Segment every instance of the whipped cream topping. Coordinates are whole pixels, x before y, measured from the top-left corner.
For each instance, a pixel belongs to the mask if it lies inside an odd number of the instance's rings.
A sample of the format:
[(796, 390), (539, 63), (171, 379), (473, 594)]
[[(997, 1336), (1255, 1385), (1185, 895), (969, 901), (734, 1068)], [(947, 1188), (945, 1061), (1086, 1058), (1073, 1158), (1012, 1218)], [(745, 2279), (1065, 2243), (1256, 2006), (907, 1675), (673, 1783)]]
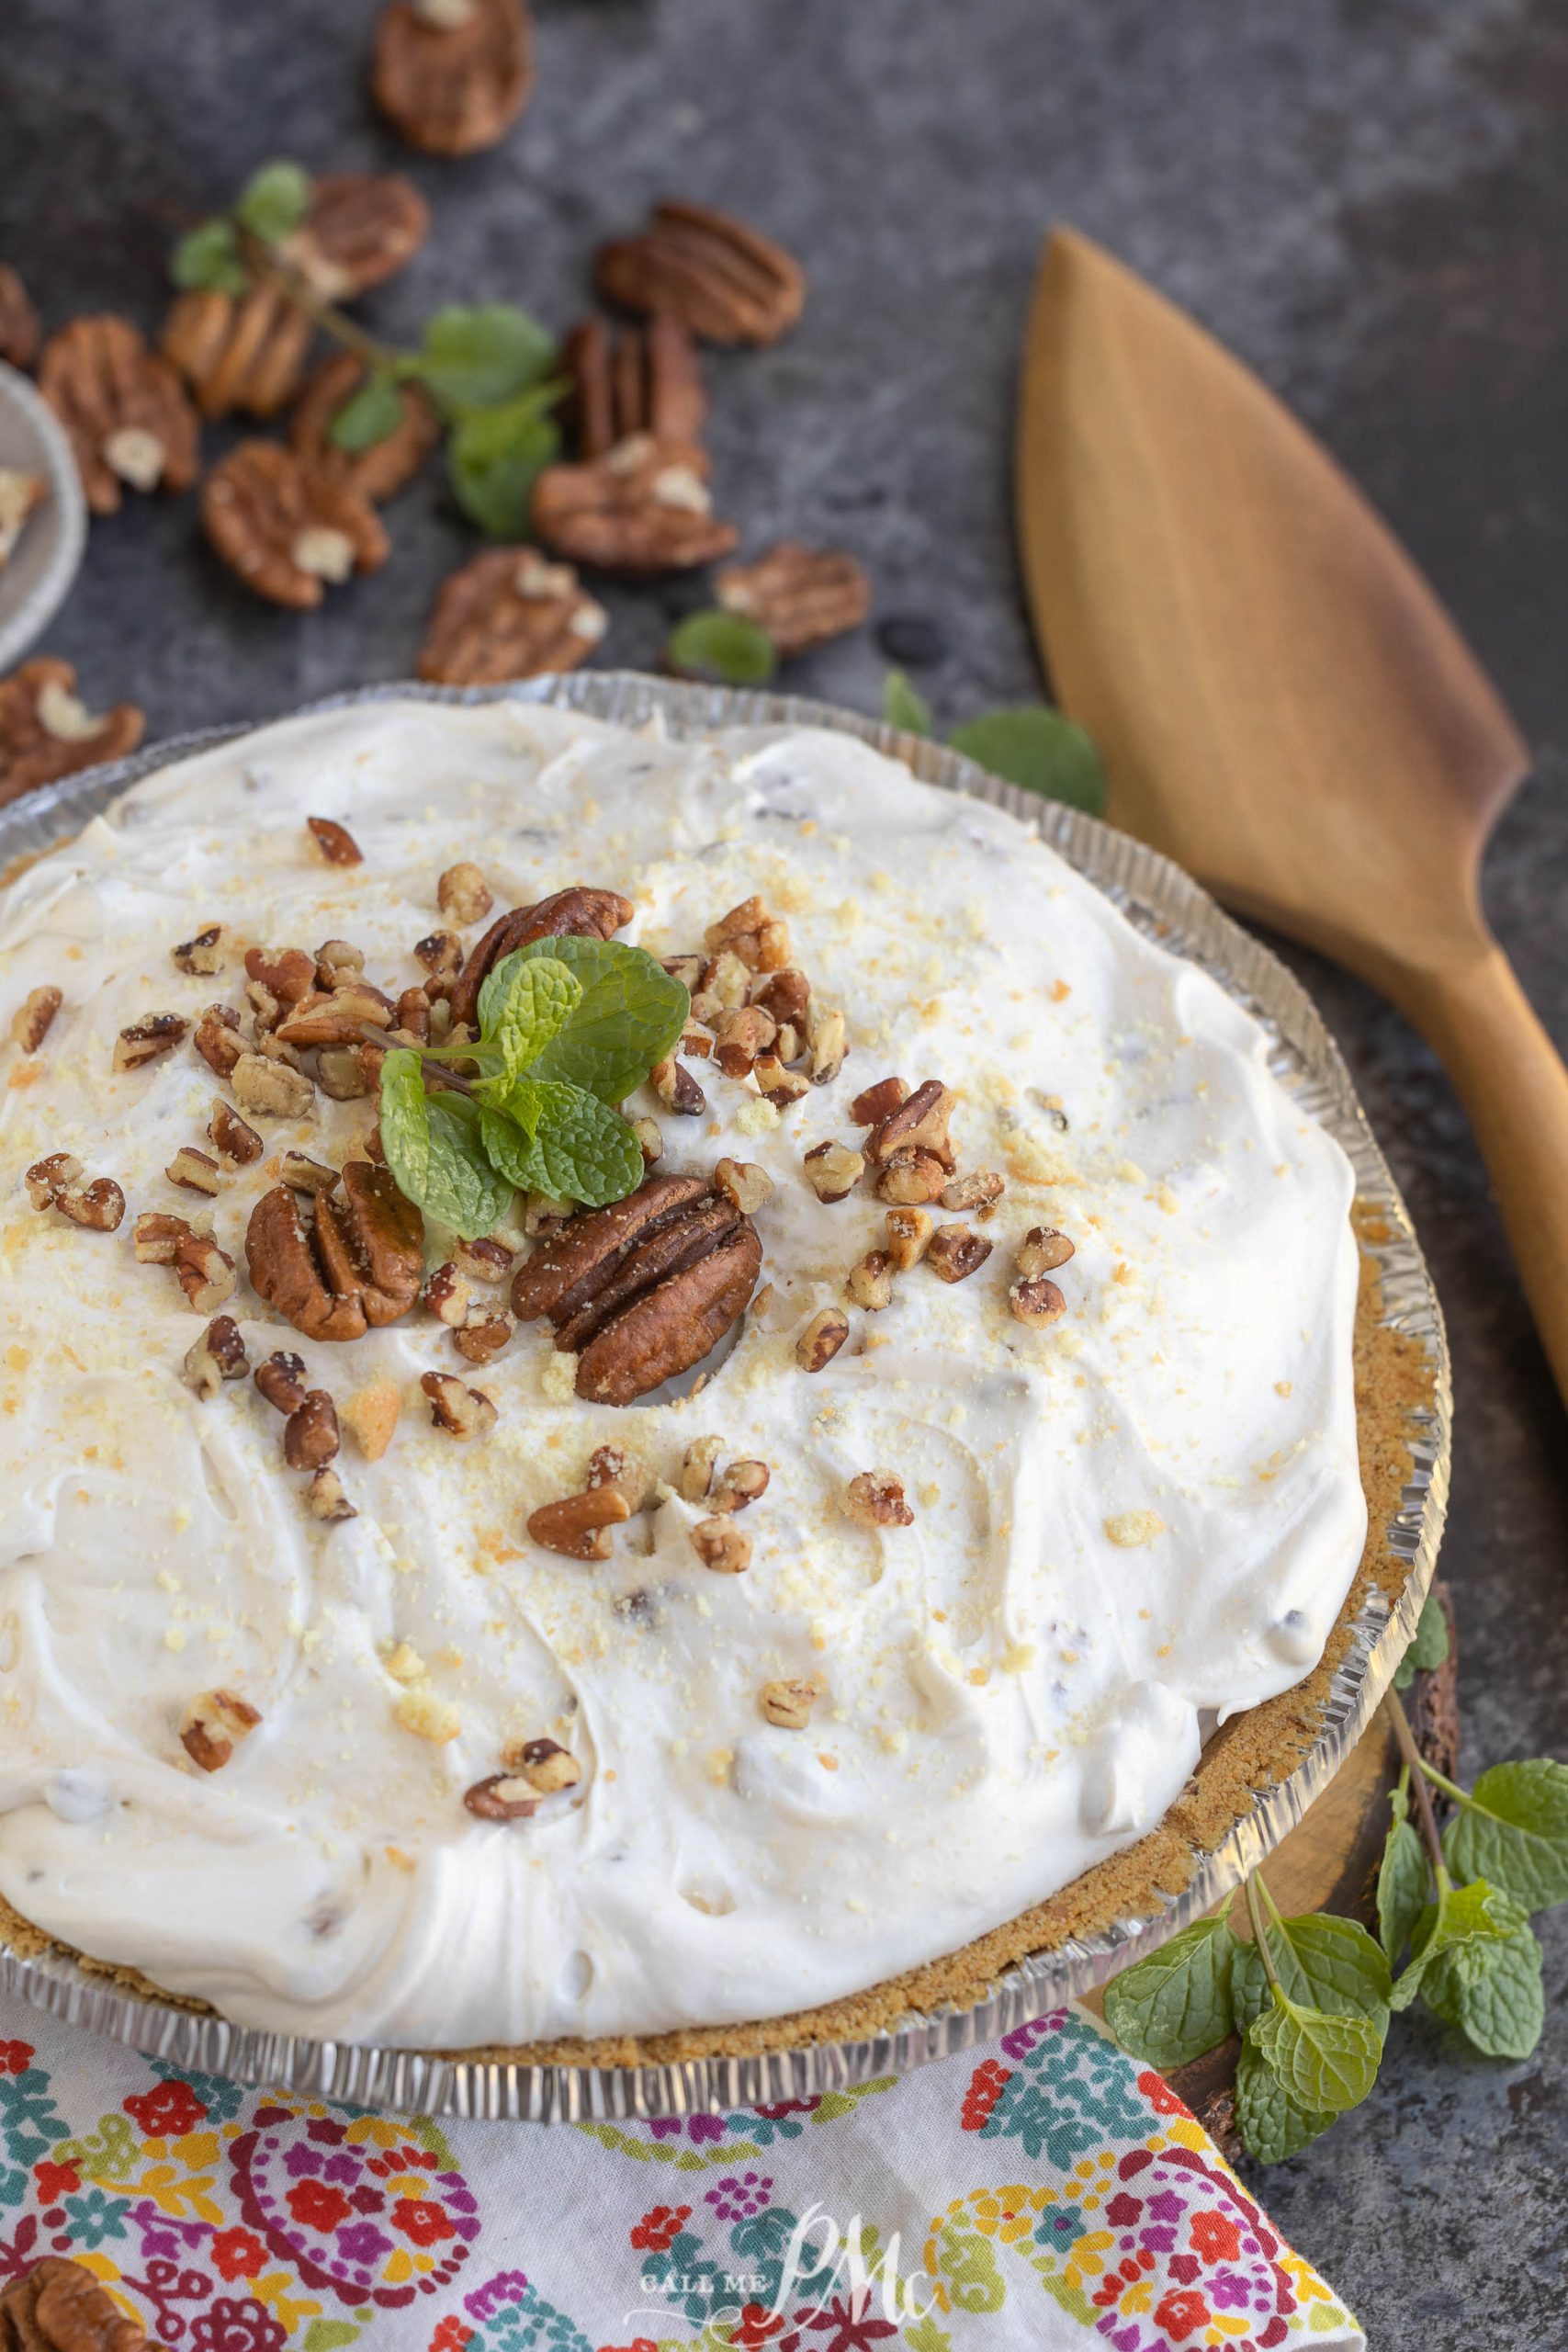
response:
[[(1291, 1686), (1320, 1657), (1364, 1541), (1350, 1370), (1356, 1274), (1348, 1160), (1269, 1073), (1265, 1035), (1209, 978), (1138, 935), (1098, 892), (1006, 814), (928, 786), (849, 737), (804, 729), (676, 742), (519, 703), (456, 709), (411, 701), (363, 706), (275, 726), (156, 774), (0, 895), (0, 1033), (31, 988), (58, 985), (65, 1001), (39, 1053), (0, 1050), (0, 1894), (48, 1931), (250, 2024), (318, 2036), (454, 2047), (749, 2020), (831, 2000), (964, 1945), (1137, 1838), (1179, 1796), (1208, 1724)], [(231, 1304), (253, 1362), (287, 1346), (342, 1404), (372, 1382), (395, 1383), (402, 1413), (380, 1460), (345, 1442), (337, 1466), (358, 1517), (323, 1527), (280, 1457), (281, 1421), (247, 1380), (201, 1402), (180, 1374), (200, 1328), (168, 1270), (133, 1261), (134, 1216), (208, 1206), (162, 1173), (181, 1144), (201, 1144), (218, 1083), (187, 1044), (140, 1070), (113, 1071), (116, 1033), (147, 1012), (239, 1001), (243, 972), (182, 977), (169, 950), (216, 922), (243, 947), (355, 941), (372, 981), (394, 993), (422, 977), (410, 951), (437, 923), (436, 876), (460, 858), (483, 867), (501, 910), (581, 880), (623, 889), (637, 907), (626, 936), (669, 956), (753, 892), (784, 918), (818, 997), (846, 1011), (852, 1051), (840, 1076), (782, 1114), (705, 1062), (705, 1117), (660, 1117), (667, 1170), (756, 1161), (776, 1186), (757, 1217), (771, 1294), (700, 1394), (620, 1410), (579, 1402), (540, 1323), (480, 1371), (423, 1308), (349, 1345), (311, 1344), (263, 1306), (243, 1276), (245, 1221), (287, 1147), (337, 1163), (358, 1151), (375, 1105), (319, 1100), (309, 1122), (266, 1122), (267, 1155), (210, 1204), (216, 1237), (243, 1270)], [(795, 1340), (883, 1232), (884, 1205), (864, 1189), (824, 1205), (800, 1172), (811, 1143), (858, 1139), (848, 1102), (889, 1071), (956, 1088), (959, 1166), (1006, 1176), (987, 1265), (953, 1286), (916, 1267), (821, 1374), (801, 1372)], [(668, 1489), (600, 1566), (562, 1559), (527, 1539), (529, 1511), (580, 1487), (592, 1448), (611, 1440), (641, 1454)], [(744, 1575), (704, 1569), (675, 1485), (684, 1448), (707, 1433), (771, 1467)], [(583, 1776), (524, 1823), (476, 1820), (461, 1801), (516, 1736), (559, 1739)], [(127, 1221), (107, 1236), (29, 1207), (23, 1170), (62, 1149), (125, 1188)], [(1006, 1306), (1017, 1243), (1040, 1223), (1071, 1236), (1062, 1320), (1027, 1329)], [(191, 1696), (221, 1685), (263, 1718), (221, 1771), (197, 1770), (178, 1737)], [(499, 1408), (493, 1433), (462, 1444), (433, 1427), (418, 1377), (457, 1369)], [(914, 1523), (874, 1530), (844, 1515), (845, 1486), (865, 1469), (902, 1479)], [(804, 1730), (763, 1720), (763, 1683), (813, 1678), (822, 1693)], [(365, 863), (327, 868), (310, 849), (307, 815), (347, 823)]]

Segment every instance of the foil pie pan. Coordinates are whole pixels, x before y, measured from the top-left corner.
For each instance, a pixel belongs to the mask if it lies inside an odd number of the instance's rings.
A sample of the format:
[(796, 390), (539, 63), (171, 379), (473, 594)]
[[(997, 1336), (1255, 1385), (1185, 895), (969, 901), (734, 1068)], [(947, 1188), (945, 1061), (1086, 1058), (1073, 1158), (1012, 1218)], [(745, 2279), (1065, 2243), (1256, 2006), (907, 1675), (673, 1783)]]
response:
[[(973, 2006), (908, 2015), (894, 2029), (863, 2039), (756, 2054), (616, 2067), (491, 2062), (272, 2033), (134, 1994), (59, 1953), (28, 1958), (0, 1943), (0, 1988), (64, 2019), (186, 2068), (389, 2112), (538, 2121), (636, 2119), (718, 2111), (809, 2097), (985, 2044), (1089, 1989), (1207, 1911), (1269, 1856), (1327, 1784), (1371, 1718), (1412, 1634), (1433, 1573), (1448, 1498), (1451, 1412), (1450, 1367), (1440, 1311), (1407, 1213), (1358, 1101), (1340, 1054), (1306, 994), (1287, 968), (1174, 864), (1101, 822), (1007, 785), (943, 746), (799, 697), (675, 684), (634, 673), (582, 673), (482, 690), (381, 684), (308, 707), (313, 711), (405, 696), (463, 703), (506, 699), (553, 704), (625, 725), (658, 724), (677, 738), (733, 726), (817, 725), (851, 734), (904, 761), (919, 779), (1000, 806), (1035, 831), (1144, 932), (1206, 971), (1264, 1024), (1275, 1076), (1347, 1151), (1360, 1196), (1380, 1209), (1387, 1235), (1372, 1250), (1382, 1271), (1384, 1319), (1420, 1343), (1432, 1367), (1431, 1400), (1413, 1432), (1414, 1469), (1387, 1536), (1408, 1575), (1393, 1610), (1375, 1593), (1359, 1616), (1311, 1750), (1200, 1863), (1188, 1888), (1158, 1914), (1024, 1958)], [(135, 781), (193, 752), (251, 731), (245, 725), (182, 737), (34, 793), (0, 811), (0, 869), (71, 837)]]

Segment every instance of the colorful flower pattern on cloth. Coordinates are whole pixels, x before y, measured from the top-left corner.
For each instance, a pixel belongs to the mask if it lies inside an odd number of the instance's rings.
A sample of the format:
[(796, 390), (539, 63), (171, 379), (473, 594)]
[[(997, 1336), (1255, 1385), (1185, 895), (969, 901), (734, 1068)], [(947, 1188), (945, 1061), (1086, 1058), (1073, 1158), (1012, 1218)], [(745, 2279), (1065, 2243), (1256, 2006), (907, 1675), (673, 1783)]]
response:
[(1361, 2334), (1328, 2287), (1290, 2248), (1165, 2081), (1125, 2058), (1086, 2014), (1061, 2010), (982, 2052), (821, 2097), (711, 2116), (547, 2128), (394, 2119), (181, 2072), (15, 2007), (0, 2041), (0, 2286), (49, 2253), (77, 2257), (169, 2352), (336, 2352), (364, 2337), (369, 2352), (1151, 2352), (1365, 2351)]

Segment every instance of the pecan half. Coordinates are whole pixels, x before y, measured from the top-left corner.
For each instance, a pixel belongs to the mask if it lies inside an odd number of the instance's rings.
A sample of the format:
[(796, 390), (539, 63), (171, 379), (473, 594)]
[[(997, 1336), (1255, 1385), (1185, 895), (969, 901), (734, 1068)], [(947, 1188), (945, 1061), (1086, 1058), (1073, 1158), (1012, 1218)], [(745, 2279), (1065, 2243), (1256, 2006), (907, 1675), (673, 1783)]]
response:
[(23, 371), (30, 368), (37, 356), (39, 341), (39, 327), (37, 313), (18, 273), (7, 265), (0, 265), (0, 361)]
[(315, 1203), (313, 1224), (307, 1224), (299, 1196), (281, 1184), (263, 1196), (251, 1215), (246, 1238), (247, 1264), (255, 1292), (309, 1338), (332, 1340), (358, 1339), (367, 1328), (389, 1325), (408, 1311), (418, 1296), (423, 1268), (423, 1227), (421, 1214), (399, 1191), (389, 1174), (364, 1161), (349, 1161), (342, 1170), (343, 1200), (321, 1198)]
[(161, 351), (188, 382), (203, 417), (213, 420), (241, 409), (263, 420), (276, 415), (297, 396), (313, 329), (307, 316), (274, 285), (256, 284), (242, 296), (209, 288), (187, 291), (176, 299), (164, 328)]
[(540, 938), (568, 935), (607, 939), (631, 921), (636, 910), (630, 900), (614, 890), (577, 884), (527, 907), (516, 908), (498, 919), (476, 944), (450, 993), (452, 1023), (467, 1023), (476, 1035), (479, 994), (489, 973), (505, 956)]
[(187, 1709), (180, 1736), (186, 1752), (204, 1772), (218, 1770), (231, 1761), (235, 1747), (259, 1725), (263, 1718), (256, 1708), (235, 1692), (220, 1688), (197, 1694)]
[(607, 1560), (612, 1555), (611, 1529), (632, 1516), (627, 1499), (617, 1487), (605, 1484), (539, 1507), (529, 1515), (526, 1524), (531, 1540), (565, 1556), (581, 1560)]
[(807, 280), (798, 264), (777, 243), (735, 218), (707, 207), (671, 198), (656, 206), (644, 233), (605, 244), (595, 258), (595, 282), (603, 297), (620, 307), (639, 313), (660, 312), (677, 319), (695, 335), (716, 344), (771, 345), (795, 322), (803, 306)]
[(139, 330), (125, 320), (107, 314), (76, 319), (52, 336), (43, 349), (39, 367), (39, 387), (60, 418), (72, 443), (88, 505), (96, 515), (118, 510), (126, 485), (145, 492), (156, 487), (181, 492), (195, 483), (198, 469), (198, 422), (169, 361), (150, 352)]
[(121, 2310), (95, 2275), (76, 2260), (47, 2255), (8, 2281), (0, 2296), (0, 2344), (17, 2352), (154, 2352), (139, 2320)]
[(633, 578), (704, 565), (731, 552), (739, 537), (734, 526), (714, 518), (706, 480), (709, 460), (694, 444), (638, 434), (616, 443), (605, 456), (588, 462), (548, 466), (537, 476), (530, 497), (530, 517), (535, 535), (556, 553), (573, 561)]
[(141, 741), (145, 722), (142, 711), (130, 705), (118, 706), (98, 718), (90, 716), (75, 694), (76, 675), (71, 664), (41, 657), (26, 662), (0, 683), (0, 806), (85, 768), (126, 757)]
[(638, 432), (689, 444), (699, 443), (706, 422), (708, 402), (695, 350), (685, 327), (668, 314), (655, 313), (643, 327), (627, 327), (614, 337), (603, 321), (587, 320), (565, 337), (558, 365), (570, 388), (562, 404), (563, 419), (576, 457), (582, 461), (604, 457), (617, 442)]
[(390, 0), (377, 22), (370, 84), (376, 104), (407, 142), (426, 153), (449, 157), (470, 154), (497, 143), (523, 110), (533, 86), (531, 20), (522, 0)]
[(42, 477), (15, 468), (0, 466), (0, 571), (4, 569), (30, 517), (49, 496), (48, 485)]
[(382, 503), (400, 492), (421, 470), (440, 440), (440, 424), (425, 394), (414, 384), (400, 385), (400, 421), (389, 435), (362, 451), (351, 451), (337, 445), (330, 435), (336, 415), (365, 381), (365, 365), (352, 353), (343, 352), (324, 361), (309, 380), (290, 420), (290, 440), (295, 452), (310, 471), (343, 486), (372, 503)]
[(62, 990), (57, 987), (47, 985), (32, 989), (11, 1019), (10, 1037), (24, 1054), (32, 1055), (40, 1048), (63, 1001)]
[(326, 584), (342, 584), (354, 571), (374, 571), (386, 559), (390, 542), (369, 502), (345, 484), (309, 469), (293, 452), (276, 443), (253, 439), (241, 444), (212, 469), (202, 487), (203, 525), (216, 551), (243, 582), (263, 597), (294, 609), (311, 609), (321, 603)]
[(582, 590), (572, 565), (549, 563), (532, 548), (503, 548), (483, 552), (447, 578), (439, 590), (418, 662), (418, 675), (432, 682), (468, 684), (495, 683), (576, 668), (604, 637), (608, 622), (603, 606)]
[(282, 257), (322, 300), (338, 304), (388, 280), (401, 269), (424, 243), (430, 225), (429, 207), (418, 187), (402, 175), (351, 174), (324, 175), (314, 181), (305, 218), (279, 248)]
[(727, 567), (716, 577), (717, 602), (721, 607), (752, 619), (767, 633), (782, 657), (798, 654), (857, 628), (870, 607), (870, 583), (861, 565), (848, 553), (815, 549), (795, 541), (784, 541), (750, 564)]

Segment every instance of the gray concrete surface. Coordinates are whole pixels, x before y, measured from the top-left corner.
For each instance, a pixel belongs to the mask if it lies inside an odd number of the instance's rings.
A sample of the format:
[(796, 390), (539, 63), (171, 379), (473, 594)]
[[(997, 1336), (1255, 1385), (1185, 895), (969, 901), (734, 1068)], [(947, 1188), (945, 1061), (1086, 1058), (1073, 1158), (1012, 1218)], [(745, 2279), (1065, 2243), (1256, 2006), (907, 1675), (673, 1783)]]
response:
[[(366, 112), (361, 76), (371, 0), (277, 0), (247, 11), (185, 0), (6, 0), (0, 22), (0, 254), (24, 269), (51, 322), (100, 304), (156, 322), (170, 228), (225, 198), (242, 170), (281, 152), (320, 167), (405, 164), (436, 208), (430, 245), (371, 311), (389, 333), (407, 332), (441, 299), (510, 296), (563, 327), (581, 308), (592, 246), (665, 189), (717, 199), (779, 232), (807, 262), (813, 294), (800, 332), (773, 352), (716, 363), (713, 439), (721, 499), (759, 546), (782, 528), (853, 548), (875, 574), (879, 613), (927, 616), (946, 650), (919, 678), (945, 722), (1040, 687), (1010, 548), (1008, 432), (1018, 332), (1040, 234), (1053, 218), (1076, 220), (1197, 311), (1304, 413), (1385, 509), (1457, 611), (1539, 750), (1539, 773), (1503, 823), (1487, 879), (1493, 916), (1558, 1037), (1568, 1032), (1568, 671), (1562, 639), (1568, 599), (1568, 19), (1554, 0), (1323, 0), (1290, 9), (1217, 0), (539, 0), (537, 96), (500, 152), (455, 167), (405, 156)], [(1374, 2098), (1262, 2190), (1281, 2226), (1359, 2308), (1378, 2352), (1529, 2352), (1568, 2344), (1562, 2211), (1568, 2108), (1568, 1918), (1548, 1923), (1551, 2021), (1540, 2051), (1518, 2067), (1468, 2059), (1421, 2021), (1401, 2023)], [(1454, 1337), (1460, 1432), (1447, 1554), (1463, 1635), (1468, 1766), (1568, 1745), (1568, 1442), (1463, 1119), (1432, 1058), (1395, 1015), (1348, 978), (1295, 956), (1342, 1042), (1430, 1252)], [(309, 695), (408, 672), (434, 583), (471, 544), (432, 475), (390, 511), (397, 553), (386, 571), (302, 621), (251, 601), (200, 546), (192, 502), (142, 503), (95, 529), (89, 566), (49, 646), (77, 662), (92, 699), (141, 702), (153, 734), (285, 708)], [(614, 596), (607, 660), (653, 662), (670, 616), (701, 599), (677, 585)], [(874, 707), (885, 662), (869, 630), (795, 667), (802, 690)]]

